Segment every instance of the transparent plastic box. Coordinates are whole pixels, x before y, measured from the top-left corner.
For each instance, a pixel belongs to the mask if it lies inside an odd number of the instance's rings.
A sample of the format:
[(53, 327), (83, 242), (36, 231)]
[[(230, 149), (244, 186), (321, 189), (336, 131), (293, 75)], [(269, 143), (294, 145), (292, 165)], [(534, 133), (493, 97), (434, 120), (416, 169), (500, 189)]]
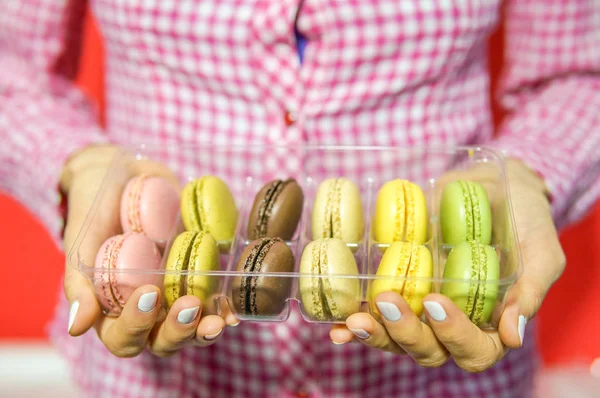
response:
[[(434, 148), (346, 147), (315, 146), (287, 147), (198, 145), (184, 149), (169, 147), (145, 147), (124, 151), (116, 155), (68, 257), (69, 263), (89, 278), (92, 284), (97, 283), (100, 273), (94, 267), (95, 252), (102, 242), (93, 238), (93, 226), (117, 216), (121, 191), (130, 178), (139, 173), (141, 161), (151, 160), (162, 161), (179, 176), (182, 187), (187, 182), (205, 175), (215, 175), (227, 183), (235, 198), (239, 213), (235, 237), (231, 242), (217, 242), (227, 250), (221, 250), (221, 271), (182, 271), (187, 275), (192, 273), (212, 280), (217, 289), (204, 304), (203, 313), (221, 314), (226, 303), (241, 321), (285, 322), (290, 312), (290, 301), (297, 300), (303, 317), (309, 322), (343, 323), (345, 319), (314, 319), (308, 316), (303, 305), (299, 287), (301, 278), (320, 279), (329, 284), (343, 280), (354, 280), (358, 287), (356, 298), (359, 311), (368, 311), (369, 289), (374, 280), (380, 278), (397, 279), (399, 283), (410, 278), (376, 276), (378, 266), (386, 246), (375, 241), (370, 233), (378, 189), (386, 182), (395, 179), (406, 179), (418, 184), (425, 194), (428, 210), (428, 238), (425, 244), (433, 256), (433, 277), (427, 280), (431, 285), (431, 292), (440, 293), (442, 285), (447, 282), (473, 284), (470, 280), (443, 280), (445, 261), (452, 247), (442, 242), (438, 212), (441, 193), (444, 185), (461, 175), (463, 169), (478, 168), (470, 180), (482, 183), (488, 193), (492, 210), (492, 244), (498, 255), (500, 266), (499, 280), (488, 282), (499, 289), (492, 321), (478, 325), (482, 328), (497, 328), (507, 291), (521, 274), (522, 264), (506, 178), (503, 157), (494, 151), (480, 147)], [(311, 240), (311, 211), (317, 188), (322, 181), (332, 177), (345, 177), (355, 182), (360, 189), (365, 220), (365, 233), (360, 241), (349, 243), (358, 267), (359, 275), (316, 275), (298, 273), (303, 250)], [(300, 222), (293, 238), (286, 242), (294, 254), (295, 267), (292, 273), (237, 273), (236, 268), (240, 255), (249, 242), (246, 236), (248, 216), (256, 194), (271, 179), (295, 177), (304, 191), (304, 206)], [(232, 282), (235, 277), (290, 278), (291, 290), (280, 312), (258, 316), (236, 313), (232, 300)], [(179, 218), (170, 238), (164, 245), (161, 268), (157, 270), (108, 269), (101, 272), (138, 274), (141, 280), (155, 273), (157, 281), (164, 279), (166, 261), (172, 242), (184, 229)], [(114, 234), (123, 233), (115, 229)]]

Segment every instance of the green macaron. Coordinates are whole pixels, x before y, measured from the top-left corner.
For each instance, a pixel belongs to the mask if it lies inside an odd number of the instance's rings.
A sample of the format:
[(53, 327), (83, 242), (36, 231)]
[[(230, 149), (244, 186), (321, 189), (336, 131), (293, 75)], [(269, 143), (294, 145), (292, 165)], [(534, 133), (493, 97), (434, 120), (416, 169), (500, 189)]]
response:
[(489, 324), (496, 302), (498, 294), (499, 264), (498, 257), (493, 247), (474, 241), (459, 243), (450, 251), (445, 265), (443, 277), (450, 280), (442, 284), (441, 293), (451, 299), (469, 318), (475, 325)]
[(459, 180), (450, 183), (445, 187), (442, 193), (440, 212), (440, 219), (443, 241), (448, 244), (455, 245), (467, 241), (474, 240), (484, 244), (490, 244), (492, 232), (492, 218), (490, 204), (485, 190), (482, 185), (471, 181)]

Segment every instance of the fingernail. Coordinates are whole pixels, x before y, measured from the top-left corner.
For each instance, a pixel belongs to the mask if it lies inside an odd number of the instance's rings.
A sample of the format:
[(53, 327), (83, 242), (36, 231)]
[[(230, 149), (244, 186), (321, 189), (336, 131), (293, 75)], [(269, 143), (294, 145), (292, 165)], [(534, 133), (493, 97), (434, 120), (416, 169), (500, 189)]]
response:
[(189, 324), (193, 322), (197, 315), (199, 311), (199, 306), (195, 306), (197, 307), (186, 309), (180, 311), (177, 317), (178, 322), (182, 324)]
[(376, 304), (380, 312), (387, 321), (395, 322), (401, 319), (401, 313), (397, 306), (392, 303), (386, 302), (377, 302)]
[(138, 302), (138, 309), (142, 312), (151, 312), (154, 308), (156, 304), (157, 300), (158, 294), (157, 292), (149, 292), (151, 293), (146, 293), (141, 296)]
[(526, 327), (527, 321), (526, 317), (522, 315), (519, 316), (518, 325), (518, 331), (521, 343), (521, 345), (523, 344), (525, 327)]
[(68, 328), (68, 332), (70, 332), (75, 320), (75, 318), (79, 308), (79, 301), (75, 301), (71, 304), (69, 314)]
[(237, 327), (240, 323), (240, 321), (239, 321), (236, 323), (229, 326), (233, 327)]
[(447, 317), (447, 315), (443, 307), (439, 303), (432, 301), (424, 301), (423, 304), (429, 314), (434, 320), (439, 322), (444, 321)]
[(334, 345), (343, 345), (347, 342), (340, 342), (332, 341)]
[(213, 334), (207, 335), (204, 336), (204, 339), (210, 341), (215, 339), (222, 333), (223, 329), (220, 329), (217, 333)]
[(370, 335), (368, 332), (363, 329), (350, 329), (352, 328), (348, 329), (353, 332), (359, 339), (366, 339), (370, 337)]

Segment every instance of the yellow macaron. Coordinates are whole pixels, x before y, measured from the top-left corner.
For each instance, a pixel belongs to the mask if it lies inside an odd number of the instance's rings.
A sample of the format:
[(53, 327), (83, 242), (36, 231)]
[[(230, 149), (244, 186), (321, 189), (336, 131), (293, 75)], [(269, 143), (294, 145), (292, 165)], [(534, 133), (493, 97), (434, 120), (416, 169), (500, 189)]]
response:
[(318, 187), (312, 211), (312, 239), (317, 239), (334, 238), (339, 239), (346, 243), (357, 243), (361, 241), (364, 233), (364, 222), (362, 202), (360, 192), (356, 184), (350, 180), (343, 178), (330, 178), (323, 181)]
[(380, 293), (391, 291), (398, 293), (405, 299), (414, 313), (419, 317), (423, 310), (423, 298), (431, 292), (431, 283), (427, 278), (433, 277), (433, 262), (431, 252), (424, 246), (403, 242), (393, 242), (385, 252), (379, 265), (376, 276), (387, 277), (373, 280), (370, 289), (370, 302), (372, 312), (379, 315), (375, 300)]
[(186, 295), (194, 295), (204, 302), (209, 299), (218, 286), (218, 276), (197, 275), (198, 272), (220, 270), (219, 251), (215, 239), (209, 234), (204, 232), (188, 231), (180, 234), (173, 243), (168, 256), (164, 284), (164, 296), (169, 309), (179, 297)]
[(214, 176), (205, 176), (187, 183), (182, 193), (180, 208), (182, 220), (187, 231), (203, 231), (212, 235), (216, 241), (223, 244), (228, 247), (234, 236), (239, 214), (232, 194), (225, 182)]
[[(310, 320), (329, 322), (343, 321), (352, 314), (360, 311), (360, 284), (358, 278), (350, 278), (346, 276), (358, 276), (359, 272), (354, 256), (345, 243), (339, 239), (327, 238), (310, 242), (305, 248), (301, 257), (300, 270), (301, 274), (322, 275), (318, 277), (302, 276), (299, 281), (299, 286), (303, 308), (306, 315)], [(347, 277), (335, 277), (335, 275), (343, 275)]]
[(397, 179), (385, 183), (378, 192), (373, 223), (373, 232), (374, 238), (378, 243), (388, 244), (397, 241), (402, 241), (423, 244), (427, 238), (427, 205), (423, 191), (418, 185), (406, 180)]

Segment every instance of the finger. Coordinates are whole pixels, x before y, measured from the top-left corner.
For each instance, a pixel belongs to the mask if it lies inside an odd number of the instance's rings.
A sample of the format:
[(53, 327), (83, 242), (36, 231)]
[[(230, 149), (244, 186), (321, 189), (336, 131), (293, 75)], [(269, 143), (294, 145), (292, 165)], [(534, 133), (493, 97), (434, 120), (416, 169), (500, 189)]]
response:
[(170, 169), (163, 164), (149, 159), (140, 159), (133, 163), (134, 168), (133, 168), (132, 172), (134, 175), (145, 174), (149, 174), (162, 177), (166, 179), (180, 192), (181, 190), (181, 185), (178, 178), (176, 176)]
[(240, 321), (234, 314), (229, 305), (229, 303), (226, 298), (221, 298), (219, 303), (221, 312), (221, 316), (224, 320), (227, 326), (236, 327), (239, 325)]
[(536, 238), (528, 240), (522, 243), (523, 261), (525, 265), (523, 273), (509, 291), (506, 298), (499, 324), (499, 333), (504, 344), (511, 348), (518, 348), (522, 346), (527, 322), (536, 315), (548, 291), (560, 276), (565, 268), (566, 259), (557, 235), (552, 226), (548, 226), (546, 234), (537, 234)]
[(346, 325), (338, 324), (333, 324), (330, 330), (330, 338), (335, 345), (340, 345), (356, 341), (355, 335), (350, 331)]
[(350, 316), (346, 321), (346, 325), (348, 328), (356, 337), (360, 342), (368, 346), (391, 352), (398, 354), (406, 354), (392, 339), (387, 332), (385, 327), (374, 319), (371, 315), (364, 313), (357, 313)]
[(209, 315), (202, 318), (199, 323), (196, 329), (196, 337), (194, 341), (196, 345), (201, 346), (208, 346), (214, 344), (221, 336), (226, 325), (224, 320), (219, 316), (213, 315)]
[[(68, 332), (75, 337), (82, 334), (92, 327), (101, 315), (101, 309), (88, 276), (82, 272), (87, 272), (89, 267), (93, 267), (96, 254), (103, 242), (111, 236), (119, 232), (119, 219), (115, 209), (110, 206), (104, 207), (98, 216), (99, 221), (90, 224), (85, 234), (85, 238), (75, 251), (71, 251), (80, 232), (96, 192), (96, 188), (88, 188), (89, 184), (80, 184), (79, 176), (74, 182), (69, 193), (69, 205), (68, 222), (65, 229), (64, 244), (67, 261), (65, 267), (64, 289), (66, 297), (70, 305)], [(84, 173), (87, 179), (101, 178), (95, 170)], [(108, 189), (109, 194), (115, 195), (117, 188)]]
[(449, 359), (449, 352), (445, 347), (437, 338), (430, 327), (422, 322), (411, 309), (407, 302), (398, 294), (393, 292), (386, 292), (378, 295), (376, 299), (376, 304), (382, 316), (383, 322), (392, 340), (397, 344), (419, 364), (426, 367), (438, 367), (444, 364)]
[(520, 278), (509, 292), (507, 296), (506, 303), (501, 316), (498, 329), (502, 342), (510, 348), (516, 349), (522, 346), (524, 339), (525, 328), (529, 320), (534, 317), (540, 307), (545, 295), (545, 289), (539, 283), (528, 278)]
[(132, 294), (119, 317), (115, 320), (108, 317), (101, 318), (97, 327), (100, 338), (104, 343), (111, 353), (119, 357), (132, 357), (138, 355), (146, 346), (150, 332), (154, 326), (158, 315), (160, 311), (160, 292), (157, 286), (151, 285), (146, 285), (139, 288)]
[(441, 343), (447, 348), (457, 365), (470, 372), (481, 372), (492, 366), (503, 356), (505, 351), (499, 336), (497, 332), (486, 333), (473, 324), (463, 312), (448, 298), (439, 294), (430, 294), (424, 298), (425, 313), (433, 331)]
[(177, 299), (169, 311), (165, 320), (152, 330), (149, 340), (149, 347), (152, 352), (158, 356), (165, 357), (174, 354), (179, 350), (188, 342), (195, 337), (197, 326), (199, 322), (202, 309), (202, 305), (201, 300), (191, 294)]
[(89, 330), (95, 323), (101, 314), (101, 308), (94, 292), (88, 279), (82, 274), (71, 269), (70, 272), (66, 272), (64, 282), (65, 294), (70, 305), (68, 325), (68, 333), (72, 336), (80, 336)]

